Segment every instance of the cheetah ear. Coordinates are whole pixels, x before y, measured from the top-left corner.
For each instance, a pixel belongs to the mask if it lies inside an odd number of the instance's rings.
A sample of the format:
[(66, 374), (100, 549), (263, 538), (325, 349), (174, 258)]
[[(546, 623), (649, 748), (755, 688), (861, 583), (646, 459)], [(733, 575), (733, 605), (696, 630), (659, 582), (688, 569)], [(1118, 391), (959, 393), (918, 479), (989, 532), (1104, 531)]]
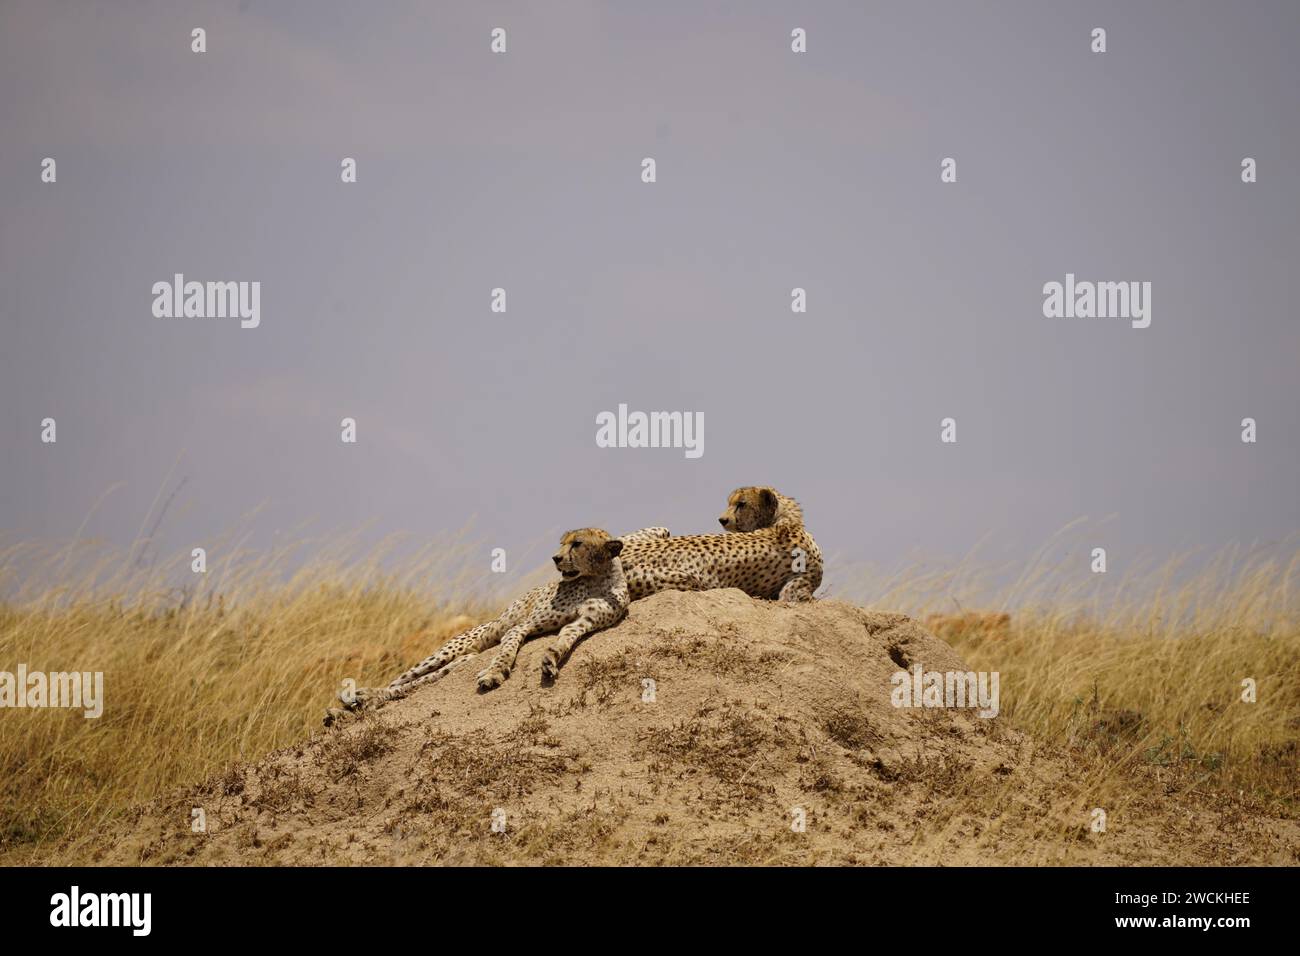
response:
[(618, 539), (614, 539), (607, 542), (605, 546), (607, 552), (610, 558), (617, 557), (621, 552), (623, 548), (623, 542)]
[(760, 490), (760, 501), (765, 508), (771, 508), (775, 509), (777, 502), (776, 496), (772, 489), (768, 488), (764, 488)]

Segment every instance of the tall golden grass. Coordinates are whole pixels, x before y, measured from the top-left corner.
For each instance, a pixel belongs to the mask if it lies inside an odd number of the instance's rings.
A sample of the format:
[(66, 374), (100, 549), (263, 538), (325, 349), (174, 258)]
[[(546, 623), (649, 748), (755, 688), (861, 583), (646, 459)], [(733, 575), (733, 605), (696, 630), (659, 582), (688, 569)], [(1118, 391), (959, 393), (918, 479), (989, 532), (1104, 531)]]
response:
[[(132, 804), (292, 743), (317, 728), (324, 708), (345, 677), (366, 685), (387, 679), (460, 629), (497, 611), (505, 595), (475, 591), (464, 540), (447, 541), (399, 558), (388, 544), (357, 554), (355, 542), (304, 542), (258, 555), (232, 547), (207, 575), (190, 575), (187, 560), (168, 567), (136, 568), (130, 555), (92, 547), (54, 551), (24, 544), (0, 552), (0, 584), (18, 568), (38, 568), (0, 609), (0, 671), (103, 671), (106, 702), (102, 718), (90, 720), (73, 710), (0, 710), (0, 861), (40, 861), (60, 841), (96, 830)], [(1092, 585), (1042, 562), (992, 590), (976, 564), (936, 572), (920, 568), (852, 583), (874, 606), (918, 613), (972, 606), (1010, 611), (1010, 629), (947, 634), (972, 668), (1001, 672), (1003, 720), (1049, 744), (1075, 750), (1079, 772), (1103, 790), (1107, 777), (1145, 768), (1164, 775), (1176, 789), (1230, 793), (1269, 815), (1297, 815), (1297, 740), (1300, 736), (1300, 618), (1294, 605), (1300, 558), (1286, 559), (1228, 551), (1190, 571), (1184, 561), (1161, 567), (1101, 598)], [(1257, 703), (1241, 701), (1244, 680), (1256, 682)]]
[(131, 554), (87, 545), (68, 550), (21, 544), (0, 552), (0, 570), (23, 567), (26, 579), (13, 600), (0, 605), (0, 670), (103, 672), (105, 705), (102, 717), (88, 720), (79, 709), (0, 709), (0, 855), (37, 849), (63, 835), (85, 833), (121, 809), (179, 784), (202, 778), (234, 761), (254, 758), (301, 738), (314, 729), (344, 678), (373, 683), (391, 676), (501, 601), (465, 573), (467, 543), (447, 540), (395, 559), (395, 540), (359, 553), (355, 539), (299, 542), (260, 555), (239, 549), (237, 540), (210, 552), (229, 555), (200, 575), (192, 574), (188, 557), (171, 565), (136, 567)]
[[(970, 558), (942, 569), (911, 565), (879, 578), (870, 606), (961, 619), (968, 607), (1010, 613), (1010, 626), (938, 628), (972, 668), (1001, 673), (1002, 717), (1041, 742), (1072, 749), (1080, 779), (1089, 777), (1086, 790), (1093, 795), (1123, 789), (1132, 770), (1156, 773), (1170, 792), (1219, 792), (1270, 816), (1300, 817), (1300, 538), (1292, 537), (1256, 550), (1234, 546), (1209, 554), (1182, 555), (1161, 563), (1138, 563), (1121, 575), (1092, 575), (1077, 541), (1064, 545), (1082, 521), (1069, 524), (1028, 563), (1010, 568), (992, 566)], [(1066, 564), (1055, 559), (1062, 549), (1076, 556)], [(1244, 700), (1248, 681), (1253, 682), (1254, 704)]]

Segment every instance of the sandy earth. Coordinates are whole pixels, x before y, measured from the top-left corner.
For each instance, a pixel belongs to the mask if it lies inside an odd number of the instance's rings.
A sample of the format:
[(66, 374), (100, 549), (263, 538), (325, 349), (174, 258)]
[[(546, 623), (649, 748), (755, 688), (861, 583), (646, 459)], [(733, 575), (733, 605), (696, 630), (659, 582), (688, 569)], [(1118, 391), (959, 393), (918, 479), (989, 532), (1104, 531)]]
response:
[[(920, 662), (926, 670), (965, 670), (952, 648), (903, 615), (871, 612), (834, 600), (790, 607), (752, 599), (736, 589), (699, 593), (665, 592), (635, 603), (623, 623), (578, 645), (554, 686), (541, 687), (539, 666), (546, 639), (525, 644), (512, 679), (489, 695), (475, 693), (473, 664), (373, 714), (151, 803), (85, 849), (84, 860), (106, 864), (816, 864), (1295, 864), (1300, 835), (1294, 821), (1247, 818), (1229, 808), (1190, 806), (1166, 797), (1158, 784), (1137, 774), (1109, 813), (1106, 833), (1089, 831), (1089, 782), (1073, 779), (1070, 757), (1037, 745), (998, 719), (982, 720), (968, 711), (903, 709), (890, 705), (891, 674)], [(191, 832), (195, 808), (202, 809), (206, 833)]]

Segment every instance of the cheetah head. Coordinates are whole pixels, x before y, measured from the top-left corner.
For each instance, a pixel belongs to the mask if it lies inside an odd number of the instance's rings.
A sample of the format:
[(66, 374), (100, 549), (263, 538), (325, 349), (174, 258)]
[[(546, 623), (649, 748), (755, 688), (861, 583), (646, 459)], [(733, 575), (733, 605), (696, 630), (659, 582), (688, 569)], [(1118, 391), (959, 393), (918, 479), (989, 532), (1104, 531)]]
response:
[(571, 580), (586, 576), (599, 576), (608, 572), (612, 561), (622, 551), (623, 541), (611, 537), (604, 531), (593, 527), (570, 531), (563, 536), (559, 549), (553, 556), (554, 563), (564, 579)]
[(778, 504), (776, 493), (772, 488), (766, 487), (749, 486), (736, 489), (729, 495), (727, 508), (719, 518), (719, 522), (727, 532), (747, 532), (771, 527), (775, 520)]

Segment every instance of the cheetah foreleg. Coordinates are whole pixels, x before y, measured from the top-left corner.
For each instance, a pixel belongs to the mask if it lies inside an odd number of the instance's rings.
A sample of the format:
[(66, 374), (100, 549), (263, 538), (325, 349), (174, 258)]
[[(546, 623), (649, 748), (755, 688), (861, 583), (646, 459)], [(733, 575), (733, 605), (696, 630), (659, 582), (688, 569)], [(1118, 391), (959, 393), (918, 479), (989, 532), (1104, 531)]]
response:
[(507, 679), (515, 663), (519, 648), (530, 632), (528, 626), (518, 625), (509, 629), (500, 641), (500, 648), (487, 667), (476, 676), (479, 691), (487, 691), (499, 686)]
[(586, 619), (580, 619), (567, 625), (559, 631), (555, 641), (546, 651), (541, 666), (543, 684), (553, 681), (558, 677), (560, 668), (571, 652), (575, 643), (594, 629)]

